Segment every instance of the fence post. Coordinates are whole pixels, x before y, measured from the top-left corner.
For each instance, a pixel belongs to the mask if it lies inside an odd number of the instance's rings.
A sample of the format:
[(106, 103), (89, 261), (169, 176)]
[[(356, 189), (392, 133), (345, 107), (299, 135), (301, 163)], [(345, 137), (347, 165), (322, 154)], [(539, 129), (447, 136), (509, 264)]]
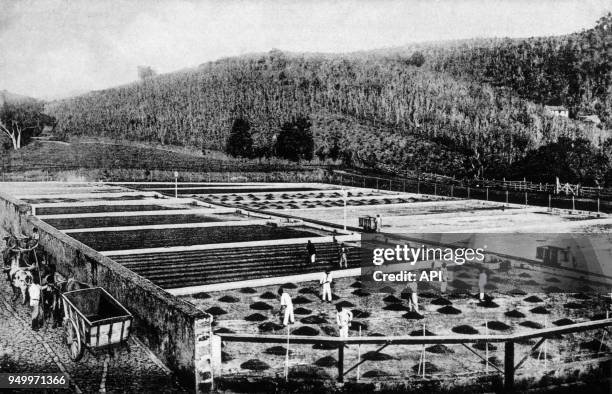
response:
[(454, 185), (451, 185), (451, 197), (454, 197)]
[(378, 192), (379, 190), (379, 178), (376, 178), (376, 188)]
[(179, 175), (177, 171), (174, 172), (175, 182), (175, 198), (178, 198), (178, 175)]
[(434, 183), (434, 195), (437, 196), (437, 183)]
[(342, 383), (344, 380), (344, 349), (345, 343), (343, 342), (339, 344), (338, 353), (338, 381)]
[(514, 342), (510, 341), (505, 342), (504, 372), (504, 388), (506, 392), (512, 392), (514, 385)]
[(486, 200), (489, 201), (489, 187), (487, 187), (486, 190)]
[(467, 190), (467, 199), (470, 199), (470, 188), (468, 185)]
[(551, 206), (551, 195), (549, 192), (548, 197), (548, 211), (550, 212), (552, 211)]
[(290, 327), (288, 324), (287, 329), (287, 344), (285, 362), (285, 380), (288, 381), (289, 365), (289, 353), (290, 331), (289, 327)]
[[(361, 361), (361, 343), (359, 343), (358, 346), (358, 361)], [(358, 364), (357, 367), (357, 381), (359, 381), (360, 377), (360, 364)], [(359, 325), (359, 336), (361, 339), (361, 325)]]

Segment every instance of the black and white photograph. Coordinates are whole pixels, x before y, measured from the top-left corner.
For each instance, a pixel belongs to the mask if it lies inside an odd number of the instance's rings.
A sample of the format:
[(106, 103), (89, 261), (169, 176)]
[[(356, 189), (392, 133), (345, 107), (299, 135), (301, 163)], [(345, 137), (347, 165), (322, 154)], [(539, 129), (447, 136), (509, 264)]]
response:
[(325, 394), (612, 393), (612, 2), (605, 0), (0, 0), (0, 393), (320, 393)]

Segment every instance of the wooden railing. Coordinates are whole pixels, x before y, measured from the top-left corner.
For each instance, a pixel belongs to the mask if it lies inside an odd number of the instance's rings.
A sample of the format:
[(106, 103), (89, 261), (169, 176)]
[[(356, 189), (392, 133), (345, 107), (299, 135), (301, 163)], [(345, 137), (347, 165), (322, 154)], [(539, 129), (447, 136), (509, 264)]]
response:
[(523, 180), (501, 180), (480, 178), (461, 181), (452, 177), (444, 176), (432, 173), (420, 172), (407, 170), (403, 171), (387, 165), (379, 164), (378, 167), (382, 172), (390, 175), (411, 180), (417, 180), (423, 183), (427, 183), (436, 182), (440, 184), (450, 184), (475, 187), (482, 187), (503, 190), (507, 190), (529, 192), (537, 192), (567, 195), (573, 195), (577, 197), (596, 198), (612, 198), (612, 188), (582, 186), (577, 184), (571, 184), (569, 188), (570, 192), (566, 192), (563, 187), (559, 191), (555, 183), (540, 183)]
[[(528, 332), (506, 335), (462, 335), (440, 336), (395, 336), (349, 337), (345, 338), (335, 337), (267, 335), (247, 334), (218, 334), (224, 342), (284, 344), (285, 343), (311, 345), (321, 344), (338, 346), (338, 381), (342, 383), (347, 373), (363, 362), (363, 359), (356, 365), (345, 371), (344, 366), (344, 350), (346, 345), (382, 345), (375, 351), (378, 352), (390, 345), (413, 345), (460, 344), (464, 346), (477, 356), (504, 375), (504, 388), (510, 392), (514, 387), (515, 373), (522, 366), (529, 356), (543, 344), (546, 339), (559, 335), (607, 328), (612, 325), (612, 318), (571, 324), (560, 327), (537, 329)], [(486, 358), (467, 346), (468, 343), (490, 343), (504, 343), (504, 367), (503, 371), (493, 364)], [(519, 362), (515, 364), (515, 342), (535, 338), (541, 338)]]
[(515, 204), (558, 208), (572, 212), (581, 211), (612, 213), (612, 193), (607, 194), (603, 188), (599, 196), (589, 197), (579, 197), (556, 194), (543, 190), (512, 190), (507, 188), (488, 186), (481, 184), (474, 185), (470, 184), (447, 183), (446, 181), (427, 181), (419, 179), (396, 177), (368, 176), (349, 171), (331, 170), (332, 175), (326, 177), (325, 182), (340, 185), (372, 189), (435, 195), (456, 198), (476, 199), (497, 202), (507, 204)]

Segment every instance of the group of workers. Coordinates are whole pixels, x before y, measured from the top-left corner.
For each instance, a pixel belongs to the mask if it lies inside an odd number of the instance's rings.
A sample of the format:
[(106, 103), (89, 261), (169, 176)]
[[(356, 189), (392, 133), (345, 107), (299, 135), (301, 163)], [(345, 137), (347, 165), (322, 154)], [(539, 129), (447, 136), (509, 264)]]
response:
[[(39, 234), (38, 229), (34, 228), (31, 237), (24, 237), (21, 241), (14, 237), (4, 237), (0, 246), (2, 250), (3, 270), (6, 275), (6, 280), (10, 283), (13, 290), (13, 303), (21, 296), (24, 305), (29, 302), (31, 310), (31, 326), (33, 330), (38, 330), (43, 326), (44, 322), (43, 299), (43, 293), (50, 290), (54, 283), (54, 271), (53, 266), (47, 265), (45, 261), (42, 257), (39, 259), (36, 254), (39, 240)], [(38, 278), (38, 281), (35, 280), (35, 274)]]
[[(279, 290), (281, 310), (283, 317), (283, 325), (294, 324), (295, 320), (293, 303), (291, 297), (287, 288), (281, 287)], [(353, 314), (349, 308), (340, 305), (336, 305), (336, 321), (338, 328), (340, 337), (348, 337), (348, 332), (353, 318)], [(332, 287), (333, 277), (330, 270), (326, 270), (321, 276), (319, 281), (321, 292), (321, 300), (328, 303), (332, 303)], [(419, 312), (418, 295), (418, 281), (410, 281), (406, 287), (408, 304), (408, 311)], [(441, 282), (441, 292), (446, 294), (448, 279), (448, 271), (446, 263), (442, 263), (441, 270), (442, 275)], [(479, 278), (479, 282), (481, 290), (480, 299), (484, 301), (484, 288), (483, 279), (486, 284), (486, 273), (482, 270)]]
[[(294, 309), (292, 299), (286, 287), (279, 288), (281, 311), (283, 315), (283, 325), (285, 326), (295, 323)], [(336, 308), (336, 319), (339, 331), (341, 337), (347, 337), (349, 328), (353, 318), (353, 313), (348, 308), (337, 305)], [(323, 302), (332, 303), (332, 298), (331, 286), (332, 284), (332, 273), (327, 269), (322, 275), (320, 280), (321, 290), (321, 298)]]
[[(338, 245), (338, 241), (336, 239), (334, 235), (332, 242), (335, 247), (334, 249), (337, 250), (337, 258), (338, 264), (340, 268), (348, 268), (348, 253), (346, 245), (342, 243)], [(309, 239), (306, 246), (308, 256), (308, 260), (311, 264), (315, 264), (317, 261), (317, 251), (315, 245)]]
[[(283, 315), (283, 324), (285, 327), (289, 324), (294, 324), (295, 322), (294, 309), (292, 300), (287, 288), (283, 287), (279, 289), (280, 297), (281, 312)], [(353, 318), (353, 314), (349, 308), (340, 305), (336, 305), (336, 320), (338, 327), (340, 337), (348, 337), (348, 332)], [(322, 300), (331, 303), (332, 299), (331, 290), (331, 285), (332, 281), (331, 272), (326, 271), (323, 275), (320, 281), (322, 288)]]

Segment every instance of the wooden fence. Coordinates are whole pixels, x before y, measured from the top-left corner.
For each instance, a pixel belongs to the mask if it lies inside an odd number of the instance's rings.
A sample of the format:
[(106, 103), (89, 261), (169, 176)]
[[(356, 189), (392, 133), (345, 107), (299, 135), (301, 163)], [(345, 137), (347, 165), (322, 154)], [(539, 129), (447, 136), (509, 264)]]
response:
[(612, 213), (612, 194), (602, 194), (598, 197), (581, 197), (560, 195), (545, 191), (514, 190), (478, 185), (449, 184), (444, 181), (426, 181), (419, 179), (392, 177), (368, 176), (349, 171), (331, 170), (332, 175), (326, 177), (326, 182), (340, 185), (367, 188), (371, 189), (434, 195), (455, 198), (476, 199), (497, 202), (505, 204), (518, 204), (528, 206), (541, 206), (566, 210), (572, 213), (579, 211), (601, 213)]
[[(344, 350), (347, 345), (381, 345), (375, 352), (379, 352), (390, 345), (410, 345), (461, 344), (504, 376), (504, 388), (508, 391), (513, 391), (516, 371), (523, 365), (530, 355), (542, 345), (546, 339), (555, 337), (559, 335), (602, 329), (608, 330), (608, 326), (612, 326), (612, 319), (608, 318), (601, 320), (597, 320), (572, 324), (560, 327), (537, 329), (528, 332), (508, 335), (463, 335), (441, 336), (393, 336), (351, 337), (342, 338), (338, 337), (298, 336), (243, 334), (218, 334), (224, 342), (255, 343), (316, 345), (336, 345), (338, 349), (337, 378), (339, 382), (343, 382), (346, 375), (366, 360), (361, 360), (356, 364), (345, 370), (344, 359)], [(468, 343), (504, 343), (504, 362), (503, 371), (473, 349), (467, 346)], [(537, 342), (519, 362), (515, 364), (515, 342), (535, 338), (540, 338)]]
[(394, 176), (411, 180), (418, 180), (424, 183), (429, 183), (433, 182), (463, 186), (480, 187), (503, 190), (529, 192), (536, 192), (556, 194), (561, 194), (569, 196), (573, 195), (577, 197), (595, 198), (599, 197), (612, 199), (612, 188), (594, 187), (583, 186), (576, 184), (567, 184), (567, 188), (563, 187), (559, 188), (556, 183), (538, 183), (524, 180), (508, 180), (484, 179), (484, 178), (465, 180), (458, 180), (453, 177), (443, 176), (437, 174), (431, 173), (411, 171), (400, 171), (391, 166), (381, 164), (377, 167), (383, 172)]

